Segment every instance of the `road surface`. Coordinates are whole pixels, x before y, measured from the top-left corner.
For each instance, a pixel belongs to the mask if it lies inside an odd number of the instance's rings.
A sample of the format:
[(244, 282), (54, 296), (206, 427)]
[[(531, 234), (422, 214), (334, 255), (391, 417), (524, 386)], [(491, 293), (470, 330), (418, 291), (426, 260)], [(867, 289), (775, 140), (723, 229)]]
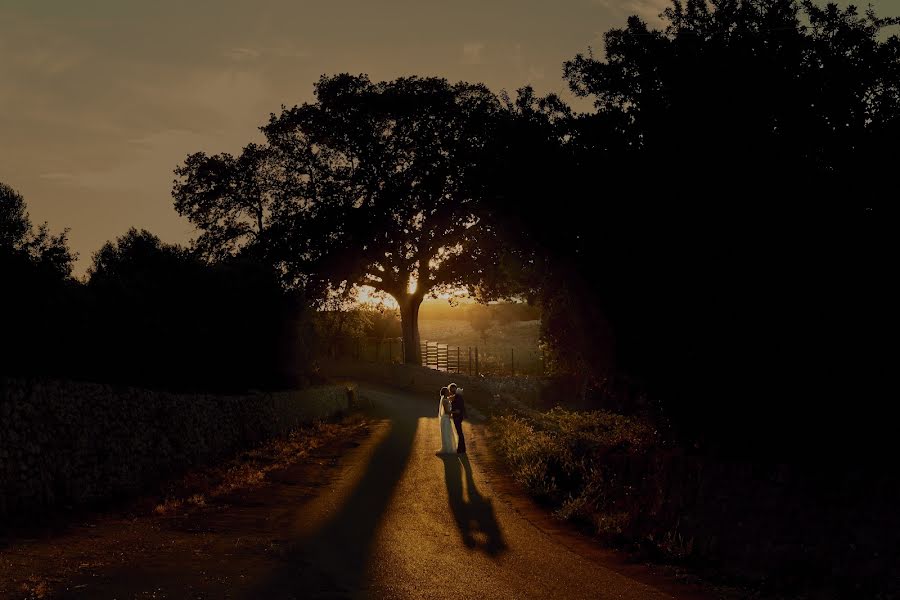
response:
[(435, 456), (440, 443), (436, 400), (390, 389), (361, 386), (360, 395), (374, 402), (379, 420), (368, 438), (337, 457), (328, 479), (313, 492), (289, 480), (274, 483), (241, 507), (207, 516), (192, 528), (196, 541), (185, 541), (183, 532), (164, 537), (116, 566), (97, 570), (69, 584), (58, 596), (67, 598), (291, 598), (542, 599), (622, 599), (703, 598), (698, 590), (639, 576), (642, 567), (632, 568), (632, 573), (580, 550), (569, 533), (548, 531), (521, 509), (523, 500), (486, 467), (487, 453), (479, 430), (467, 423), (469, 456)]

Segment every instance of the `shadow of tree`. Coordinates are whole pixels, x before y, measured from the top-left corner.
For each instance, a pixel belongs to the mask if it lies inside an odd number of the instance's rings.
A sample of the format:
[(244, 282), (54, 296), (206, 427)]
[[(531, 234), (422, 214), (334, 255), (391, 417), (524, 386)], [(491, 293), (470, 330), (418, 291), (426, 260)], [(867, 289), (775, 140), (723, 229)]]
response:
[[(507, 549), (499, 524), (496, 519), (492, 502), (480, 494), (475, 483), (471, 466), (467, 455), (443, 455), (445, 481), (448, 492), (449, 504), (465, 545), (470, 548), (481, 550), (491, 556), (498, 556)], [(463, 491), (463, 480), (465, 484), (465, 498)]]
[(303, 598), (320, 596), (335, 597), (355, 594), (364, 584), (372, 544), (383, 515), (390, 503), (396, 486), (406, 468), (412, 449), (420, 417), (432, 416), (431, 407), (404, 400), (397, 400), (394, 409), (376, 408), (372, 414), (391, 420), (390, 430), (373, 450), (364, 473), (345, 501), (313, 536), (298, 542), (287, 554), (283, 565), (249, 597), (272, 598)]

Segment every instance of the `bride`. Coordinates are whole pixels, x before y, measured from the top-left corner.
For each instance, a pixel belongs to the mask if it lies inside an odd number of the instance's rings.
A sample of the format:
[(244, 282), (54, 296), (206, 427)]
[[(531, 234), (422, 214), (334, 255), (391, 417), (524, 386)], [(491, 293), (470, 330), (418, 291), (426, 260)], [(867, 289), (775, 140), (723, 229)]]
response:
[(442, 454), (455, 453), (455, 445), (452, 420), (450, 414), (451, 409), (449, 395), (449, 389), (443, 386), (440, 391), (441, 396), (438, 415), (440, 424), (441, 444), (441, 449), (435, 454)]

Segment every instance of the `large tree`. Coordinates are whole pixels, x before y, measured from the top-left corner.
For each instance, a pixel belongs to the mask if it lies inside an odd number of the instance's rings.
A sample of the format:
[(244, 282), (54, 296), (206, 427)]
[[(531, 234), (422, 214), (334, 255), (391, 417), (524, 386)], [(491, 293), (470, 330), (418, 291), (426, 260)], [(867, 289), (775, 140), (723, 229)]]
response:
[[(877, 190), (892, 172), (900, 121), (900, 39), (885, 27), (899, 22), (856, 10), (781, 0), (691, 0), (672, 4), (658, 30), (636, 17), (605, 35), (605, 56), (581, 55), (566, 64), (566, 75), (575, 93), (595, 100), (595, 112), (569, 118), (522, 104), (518, 110), (536, 126), (530, 141), (522, 144), (500, 186), (538, 200), (550, 191), (527, 176), (541, 164), (568, 203), (557, 202), (555, 214), (535, 202), (524, 202), (494, 222), (515, 222), (505, 239), (519, 261), (537, 267), (526, 271), (523, 286), (542, 300), (544, 339), (564, 366), (602, 378), (609, 371), (628, 374), (646, 382), (652, 396), (664, 399), (668, 414), (690, 428), (738, 446), (747, 439), (733, 434), (755, 419), (758, 440), (771, 440), (776, 429), (787, 444), (809, 414), (826, 420), (819, 403), (842, 387), (854, 398), (875, 379), (879, 359), (874, 341), (885, 317), (888, 245), (877, 206), (891, 197)], [(866, 374), (854, 383), (848, 373)]]
[[(878, 17), (871, 8), (861, 15), (856, 7), (820, 6), (811, 0), (674, 0), (662, 15), (667, 26), (656, 30), (634, 15), (624, 28), (613, 28), (605, 34), (605, 58), (581, 54), (565, 63), (565, 75), (575, 95), (592, 98), (600, 116), (621, 120), (637, 172), (652, 173), (653, 191), (689, 201), (710, 200), (721, 206), (727, 198), (747, 199), (753, 203), (776, 198), (782, 206), (826, 194), (844, 202), (883, 197), (873, 172), (890, 169), (895, 158), (894, 140), (900, 129), (900, 37), (889, 35), (900, 19)], [(781, 194), (794, 194), (788, 203), (781, 202)]]
[(488, 262), (479, 241), (492, 236), (490, 222), (480, 210), (485, 185), (486, 155), (502, 105), (485, 86), (466, 83), (451, 84), (444, 79), (411, 77), (376, 83), (363, 76), (341, 75), (321, 78), (315, 87), (316, 101), (285, 109), (262, 128), (267, 144), (248, 147), (242, 156), (192, 154), (177, 171), (174, 193), (176, 208), (200, 229), (202, 246), (211, 254), (254, 251), (280, 267), (288, 286), (303, 286), (308, 292), (322, 296), (326, 291), (367, 284), (393, 297), (400, 306), (406, 362), (420, 363), (418, 312), (424, 297), (441, 289), (478, 282), (481, 267)]

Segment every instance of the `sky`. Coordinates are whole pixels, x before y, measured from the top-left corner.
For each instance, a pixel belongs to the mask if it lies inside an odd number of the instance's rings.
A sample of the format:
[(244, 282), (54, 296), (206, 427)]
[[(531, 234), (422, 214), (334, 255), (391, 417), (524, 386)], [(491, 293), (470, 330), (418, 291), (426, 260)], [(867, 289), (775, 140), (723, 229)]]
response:
[[(441, 0), (333, 0), (329, 2), (298, 0), (140, 0), (0, 0), (0, 179), (24, 195), (33, 223), (48, 221), (53, 232), (68, 226), (70, 246), (79, 256), (75, 274), (84, 274), (95, 251), (133, 226), (149, 230), (168, 242), (187, 243), (194, 234), (190, 224), (173, 210), (171, 195), (173, 171), (189, 152), (239, 152), (244, 145), (261, 137), (258, 130), (272, 112), (313, 99), (313, 84), (323, 73), (366, 73), (375, 81), (407, 75), (434, 75), (486, 84), (496, 92), (531, 84), (540, 92), (568, 93), (562, 77), (562, 62), (591, 47), (602, 51), (602, 33), (636, 13), (653, 22), (668, 0)], [(900, 0), (875, 0), (874, 6), (883, 14), (900, 14)]]

